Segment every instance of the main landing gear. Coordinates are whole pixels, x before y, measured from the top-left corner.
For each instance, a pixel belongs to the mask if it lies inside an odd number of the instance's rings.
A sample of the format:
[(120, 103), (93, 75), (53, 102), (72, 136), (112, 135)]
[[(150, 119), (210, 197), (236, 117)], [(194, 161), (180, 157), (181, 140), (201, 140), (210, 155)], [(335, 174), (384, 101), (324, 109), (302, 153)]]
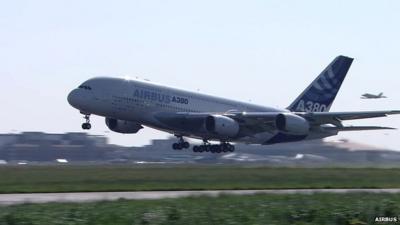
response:
[(91, 129), (90, 119), (90, 115), (88, 114), (86, 114), (84, 115), (85, 123), (82, 124), (82, 129), (87, 130)]
[(193, 146), (193, 152), (202, 152), (221, 153), (232, 152), (235, 150), (235, 146), (232, 145), (228, 143), (223, 143), (214, 145), (207, 143), (209, 142), (204, 142), (204, 144), (199, 146)]
[[(223, 142), (220, 144), (210, 144), (207, 140), (203, 140), (204, 144), (202, 145), (196, 146), (198, 145), (193, 146), (193, 152), (197, 152), (202, 153), (202, 152), (221, 153), (234, 152), (235, 148), (235, 146), (227, 142)], [(190, 144), (184, 140), (182, 136), (178, 135), (175, 136), (180, 139), (179, 140), (178, 142), (173, 144), (172, 147), (175, 150), (179, 150), (186, 149), (190, 147)]]
[(173, 144), (172, 147), (175, 150), (179, 150), (186, 149), (190, 147), (190, 144), (184, 140), (182, 136), (175, 136), (179, 138), (179, 141), (178, 142)]

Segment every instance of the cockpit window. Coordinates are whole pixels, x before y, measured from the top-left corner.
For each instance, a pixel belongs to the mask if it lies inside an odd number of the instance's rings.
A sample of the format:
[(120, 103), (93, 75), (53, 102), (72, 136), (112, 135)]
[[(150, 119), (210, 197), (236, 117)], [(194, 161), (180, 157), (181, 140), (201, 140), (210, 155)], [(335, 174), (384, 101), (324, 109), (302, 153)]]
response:
[(88, 90), (92, 90), (93, 89), (89, 86), (85, 85), (81, 85), (77, 88)]

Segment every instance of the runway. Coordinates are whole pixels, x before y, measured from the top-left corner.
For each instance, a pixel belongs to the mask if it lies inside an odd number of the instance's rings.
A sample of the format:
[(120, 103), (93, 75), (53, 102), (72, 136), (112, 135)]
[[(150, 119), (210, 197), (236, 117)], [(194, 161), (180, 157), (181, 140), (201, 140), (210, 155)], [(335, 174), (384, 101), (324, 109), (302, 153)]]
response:
[(400, 188), (394, 189), (288, 189), (266, 190), (223, 190), (201, 191), (149, 191), (127, 192), (91, 192), (69, 193), (38, 193), (16, 194), (0, 194), (0, 205), (12, 205), (28, 203), (43, 203), (60, 202), (64, 203), (73, 202), (77, 203), (103, 201), (111, 201), (120, 199), (133, 200), (149, 200), (153, 199), (176, 198), (195, 196), (207, 196), (214, 197), (225, 194), (234, 195), (270, 194), (304, 194), (327, 193), (345, 194), (346, 193), (400, 193)]

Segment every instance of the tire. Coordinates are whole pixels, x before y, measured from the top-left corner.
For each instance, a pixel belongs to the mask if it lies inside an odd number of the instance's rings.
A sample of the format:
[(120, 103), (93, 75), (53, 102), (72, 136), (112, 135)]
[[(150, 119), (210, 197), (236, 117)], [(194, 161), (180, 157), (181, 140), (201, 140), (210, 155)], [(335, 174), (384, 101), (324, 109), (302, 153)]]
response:
[(83, 123), (82, 125), (82, 129), (87, 130), (91, 129), (91, 124), (89, 123)]
[(198, 148), (199, 150), (197, 151), (201, 153), (205, 151), (205, 148), (203, 146), (199, 146)]
[(187, 142), (183, 142), (182, 147), (186, 149), (190, 147), (190, 144)]
[(222, 149), (221, 145), (215, 145), (215, 149), (216, 153), (221, 153), (222, 151)]

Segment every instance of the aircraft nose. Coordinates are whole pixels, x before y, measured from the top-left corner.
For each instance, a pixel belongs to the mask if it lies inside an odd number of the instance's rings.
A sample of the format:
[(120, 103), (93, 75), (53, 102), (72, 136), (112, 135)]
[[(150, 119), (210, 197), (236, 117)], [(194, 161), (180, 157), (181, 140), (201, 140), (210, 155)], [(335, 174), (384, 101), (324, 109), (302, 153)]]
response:
[(75, 89), (71, 91), (68, 95), (67, 99), (70, 105), (76, 108), (78, 106), (80, 97), (77, 89)]

